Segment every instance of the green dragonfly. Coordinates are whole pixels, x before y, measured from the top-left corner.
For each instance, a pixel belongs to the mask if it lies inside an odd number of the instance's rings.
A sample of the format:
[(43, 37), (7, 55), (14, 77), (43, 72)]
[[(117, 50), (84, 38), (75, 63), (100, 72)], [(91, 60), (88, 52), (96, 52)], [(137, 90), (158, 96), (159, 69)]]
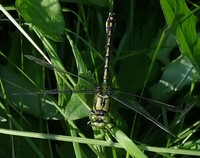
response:
[[(175, 107), (171, 105), (154, 100), (143, 97), (130, 93), (121, 91), (117, 89), (113, 89), (109, 86), (108, 81), (109, 60), (111, 48), (111, 41), (113, 32), (115, 28), (115, 14), (113, 13), (109, 13), (108, 18), (106, 22), (106, 33), (107, 37), (106, 39), (104, 69), (103, 77), (103, 81), (101, 85), (100, 86), (93, 82), (82, 76), (76, 75), (67, 71), (54, 67), (48, 63), (42, 60), (32, 56), (26, 55), (27, 58), (33, 61), (38, 64), (53, 70), (60, 72), (65, 73), (71, 76), (78, 78), (91, 85), (94, 88), (91, 90), (71, 90), (71, 93), (79, 93), (94, 94), (94, 101), (92, 111), (91, 109), (89, 113), (89, 117), (90, 121), (88, 123), (89, 125), (94, 126), (100, 128), (111, 128), (116, 125), (115, 124), (114, 118), (111, 117), (109, 113), (110, 113), (111, 105), (111, 99), (113, 99), (138, 113), (147, 119), (152, 122), (166, 132), (174, 136), (168, 129), (159, 122), (148, 112), (141, 106), (137, 103), (135, 101), (128, 99), (131, 97), (137, 97), (146, 101), (150, 101), (156, 104), (160, 104), (161, 105), (165, 108), (172, 111), (179, 112), (181, 111)], [(50, 91), (45, 91), (41, 93), (56, 94), (61, 92), (57, 90), (56, 90), (48, 90)], [(60, 93), (65, 93), (65, 91), (64, 91)]]

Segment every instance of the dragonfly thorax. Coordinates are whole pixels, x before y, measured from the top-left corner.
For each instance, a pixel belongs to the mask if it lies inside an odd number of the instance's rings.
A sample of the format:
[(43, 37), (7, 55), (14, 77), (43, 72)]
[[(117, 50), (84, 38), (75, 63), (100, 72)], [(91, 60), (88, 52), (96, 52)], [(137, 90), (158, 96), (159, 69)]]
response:
[(112, 120), (108, 114), (110, 110), (111, 90), (111, 88), (110, 87), (106, 87), (100, 86), (102, 87), (98, 87), (96, 92), (94, 101), (93, 110), (90, 111), (90, 124), (99, 128), (103, 128), (112, 122)]
[(102, 114), (104, 113), (105, 114), (109, 112), (110, 108), (110, 102), (111, 90), (108, 86), (107, 88), (102, 87), (98, 87), (95, 95), (94, 102), (93, 110), (97, 112), (98, 113), (102, 113)]

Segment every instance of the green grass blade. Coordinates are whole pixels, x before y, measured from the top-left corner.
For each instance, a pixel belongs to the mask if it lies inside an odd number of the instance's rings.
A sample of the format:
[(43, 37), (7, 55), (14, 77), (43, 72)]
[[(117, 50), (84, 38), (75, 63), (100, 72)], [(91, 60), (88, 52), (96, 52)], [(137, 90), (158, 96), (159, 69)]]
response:
[(137, 147), (138, 146), (134, 144), (132, 140), (131, 140), (120, 130), (116, 127), (112, 127), (114, 128), (110, 129), (111, 132), (115, 138), (124, 149), (132, 156), (136, 158), (147, 158), (147, 156)]
[[(127, 152), (130, 152), (130, 155), (135, 156), (142, 156), (138, 158), (144, 158), (148, 157), (139, 149), (140, 148), (145, 151), (161, 153), (168, 153), (182, 155), (198, 156), (200, 155), (200, 151), (199, 150), (191, 149), (192, 150), (184, 149), (177, 149), (176, 147), (172, 148), (153, 147), (149, 146), (139, 146), (139, 148), (128, 138), (125, 134), (115, 127), (115, 130), (114, 127), (111, 131), (113, 135), (119, 143), (117, 143), (106, 141), (91, 139), (76, 137), (66, 136), (62, 135), (50, 134), (22, 131), (12, 130), (8, 129), (0, 128), (0, 132), (1, 134), (10, 135), (16, 136), (33, 138), (42, 139), (46, 139), (59, 141), (68, 142), (74, 142), (86, 144), (100, 145), (110, 147), (120, 148), (124, 148), (128, 150)], [(130, 147), (123, 143), (126, 143), (124, 142), (129, 143)]]
[(38, 46), (31, 38), (24, 30), (16, 21), (5, 9), (0, 3), (0, 9), (5, 15), (16, 27), (24, 36), (24, 37), (28, 38), (27, 39), (36, 49), (47, 61), (49, 63), (51, 63), (49, 59), (45, 56), (45, 54)]
[[(8, 102), (6, 92), (4, 88), (4, 86), (2, 81), (0, 78), (0, 86), (2, 93), (2, 97), (6, 103), (6, 105), (5, 107), (1, 101), (0, 103), (0, 107), (7, 117), (9, 122), (10, 123), (8, 123), (11, 129), (14, 127), (18, 129), (19, 130), (23, 130), (22, 128), (15, 119), (10, 112), (8, 106)], [(30, 146), (40, 158), (44, 158), (44, 156), (37, 146), (34, 143), (30, 138), (25, 138), (25, 139)], [(13, 146), (15, 144), (12, 144), (12, 148), (13, 148), (14, 150), (15, 146)]]
[(162, 45), (165, 35), (167, 30), (164, 30), (161, 36), (155, 51), (153, 56), (152, 59), (151, 63), (149, 67), (149, 69), (147, 73), (147, 75), (145, 79), (141, 94), (141, 97), (143, 95), (146, 85), (147, 84), (151, 73), (156, 60), (156, 58)]

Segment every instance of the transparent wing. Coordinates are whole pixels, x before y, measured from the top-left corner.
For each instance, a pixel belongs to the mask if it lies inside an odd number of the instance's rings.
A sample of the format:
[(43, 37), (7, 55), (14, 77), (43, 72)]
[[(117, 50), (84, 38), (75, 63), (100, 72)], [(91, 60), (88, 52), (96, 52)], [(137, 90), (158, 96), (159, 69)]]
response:
[(74, 74), (65, 70), (57, 68), (46, 62), (40, 59), (30, 55), (25, 55), (26, 58), (32, 61), (33, 61), (39, 65), (43, 66), (51, 70), (54, 70), (58, 72), (64, 73), (77, 78), (80, 78), (86, 82), (96, 87), (98, 85), (93, 81), (89, 80), (83, 76), (77, 75)]
[[(24, 90), (23, 95), (39, 95), (50, 94), (54, 95), (55, 94), (70, 94), (74, 93), (81, 94), (94, 94), (95, 92), (95, 90), (94, 89), (88, 90), (90, 89), (84, 90), (73, 90), (69, 89), (61, 91), (60, 91), (57, 89), (54, 89), (50, 90), (46, 90), (34, 92), (29, 91), (25, 91)], [(12, 93), (12, 95), (18, 95), (23, 93)]]
[(120, 92), (119, 94), (112, 95), (112, 98), (118, 102), (122, 104), (136, 112), (144, 117), (155, 124), (156, 125), (163, 130), (173, 136), (176, 137), (173, 133), (169, 131), (166, 127), (159, 122), (148, 112), (142, 107), (137, 104), (139, 103), (137, 103), (133, 100), (128, 99), (123, 96), (120, 96)]
[[(42, 95), (38, 97), (43, 97), (42, 93), (46, 98), (46, 95), (50, 94), (59, 94), (55, 100), (55, 97), (50, 96), (57, 102), (56, 106), (58, 107), (62, 107), (63, 112), (64, 110), (65, 118), (72, 120), (75, 120), (80, 118), (87, 117), (92, 106), (93, 105), (89, 103), (92, 102), (92, 95), (84, 95), (87, 94), (94, 94), (96, 86), (96, 84), (94, 81), (92, 74), (89, 72), (85, 73), (87, 74), (76, 75), (67, 71), (54, 67), (48, 63), (40, 59), (36, 58), (32, 56), (25, 56), (29, 59), (35, 62), (35, 63), (54, 71), (59, 72), (64, 76), (66, 74), (73, 77), (77, 79), (76, 81), (77, 81), (74, 87), (69, 87), (69, 89), (66, 85), (63, 89), (56, 90), (58, 89), (48, 90), (43, 90), (32, 85), (33, 89), (23, 88), (23, 83), (21, 90), (20, 88), (15, 91), (14, 91), (9, 94), (22, 96), (24, 98), (31, 98), (31, 95), (36, 96), (40, 93)], [(67, 95), (59, 95), (61, 94), (69, 94)], [(15, 98), (19, 98), (18, 96), (16, 97), (15, 95)]]
[(126, 95), (128, 97), (133, 97), (133, 99), (136, 98), (143, 100), (147, 102), (153, 103), (153, 105), (160, 106), (161, 106), (161, 107), (174, 112), (182, 112), (182, 110), (172, 105), (162, 102), (148, 98), (134, 94), (132, 93), (119, 90), (115, 89), (117, 90), (114, 90), (115, 94), (119, 94), (120, 93)]
[[(48, 68), (52, 70), (57, 70), (55, 71), (66, 73), (77, 78), (81, 78), (82, 79), (86, 82), (90, 83), (91, 84), (95, 87), (97, 87), (97, 84), (94, 82), (89, 80), (82, 76), (79, 76), (67, 71), (59, 69), (54, 67), (48, 63), (42, 60), (30, 55), (26, 55), (24, 56), (30, 60), (31, 60), (40, 65)], [(115, 92), (119, 92), (125, 94), (129, 96), (132, 96), (141, 99), (145, 101), (154, 103), (155, 105), (159, 105), (167, 109), (171, 111), (180, 112), (182, 111), (176, 107), (172, 106), (172, 105), (155, 100), (144, 97), (131, 93), (119, 90), (120, 89), (114, 89)], [(93, 90), (75, 90), (77, 91), (71, 90), (59, 91), (55, 89), (53, 90), (48, 90), (40, 93), (54, 94), (63, 93), (85, 93), (83, 92), (90, 94), (96, 92)]]
[[(150, 114), (143, 108), (137, 104), (134, 100), (134, 98), (132, 99), (128, 99), (131, 97), (136, 97), (149, 102), (154, 102), (152, 103), (158, 104), (167, 109), (173, 111), (180, 112), (180, 110), (175, 107), (171, 105), (154, 100), (136, 95), (131, 93), (121, 91), (117, 90), (113, 90), (117, 92), (113, 95), (112, 96), (113, 99), (119, 102), (129, 108), (133, 110), (146, 118), (168, 133), (174, 136), (170, 131), (159, 122)], [(90, 84), (94, 86), (92, 87), (97, 87), (97, 84), (94, 82), (90, 81), (84, 77), (76, 75), (67, 71), (58, 69), (54, 67), (48, 63), (41, 60), (32, 56), (25, 56), (29, 59), (35, 62), (40, 65), (44, 66), (52, 70), (55, 70), (61, 72), (66, 73), (70, 75), (75, 77), (80, 78)], [(95, 90), (90, 90), (86, 89), (84, 90), (80, 90), (80, 86), (79, 89), (74, 91), (72, 90), (61, 91), (55, 90), (46, 91), (46, 93), (52, 94), (65, 93), (75, 93), (90, 94), (95, 92)], [(119, 95), (119, 94), (123, 94), (123, 97)], [(42, 93), (44, 93), (43, 91)]]

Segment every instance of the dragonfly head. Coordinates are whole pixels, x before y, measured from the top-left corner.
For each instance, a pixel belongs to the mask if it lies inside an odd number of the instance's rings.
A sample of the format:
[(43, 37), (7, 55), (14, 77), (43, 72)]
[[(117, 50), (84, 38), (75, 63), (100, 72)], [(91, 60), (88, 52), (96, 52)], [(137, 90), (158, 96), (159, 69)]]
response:
[(114, 126), (113, 119), (107, 115), (105, 114), (96, 114), (95, 111), (92, 110), (89, 117), (90, 119), (91, 120), (87, 123), (90, 125), (98, 128), (104, 129), (102, 128), (108, 127), (109, 127), (109, 128)]

